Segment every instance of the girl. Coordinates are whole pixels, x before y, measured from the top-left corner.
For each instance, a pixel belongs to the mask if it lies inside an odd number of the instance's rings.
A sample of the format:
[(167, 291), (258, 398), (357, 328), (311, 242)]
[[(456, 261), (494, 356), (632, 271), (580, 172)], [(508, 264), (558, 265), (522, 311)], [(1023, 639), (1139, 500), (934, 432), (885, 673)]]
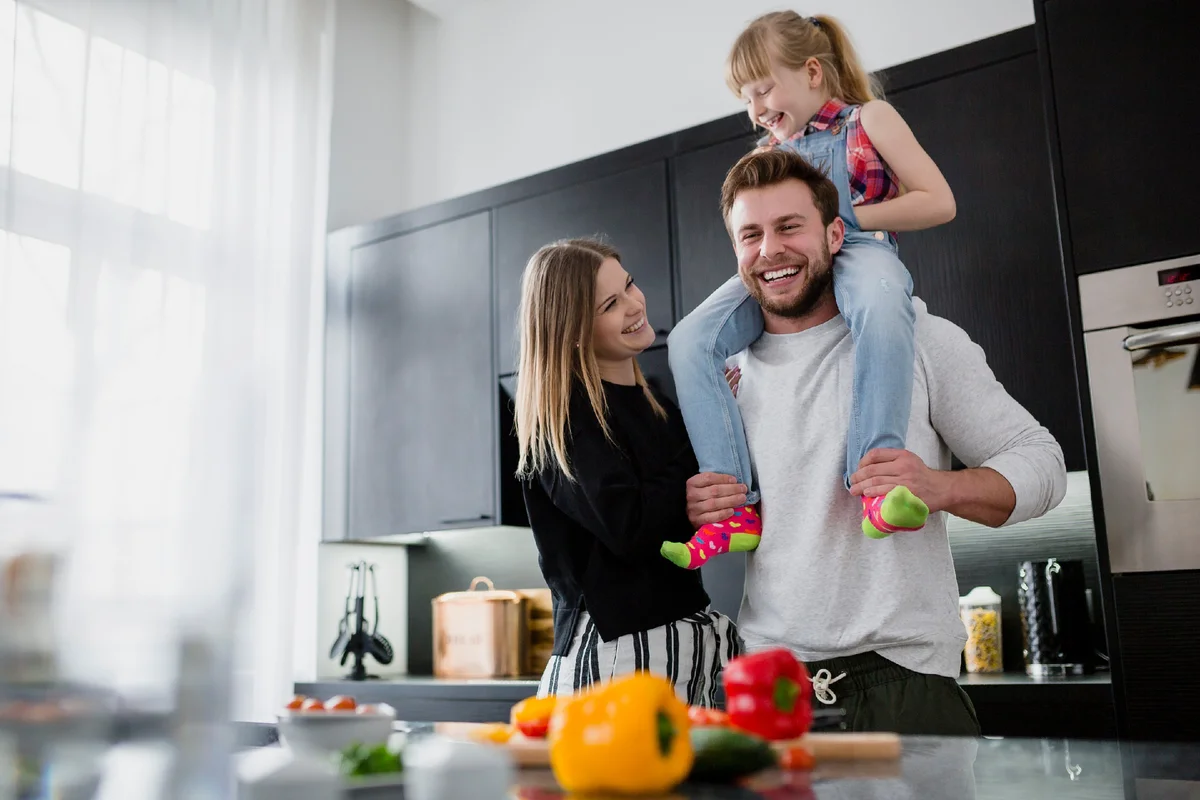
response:
[(539, 685), (539, 696), (569, 694), (625, 673), (648, 669), (671, 680), (680, 698), (693, 705), (714, 706), (724, 664), (741, 652), (742, 644), (732, 620), (708, 609), (709, 600), (698, 573), (683, 573), (657, 556), (664, 542), (685, 542), (693, 533), (686, 514), (685, 484), (698, 468), (678, 408), (650, 390), (634, 358), (653, 343), (656, 334), (647, 320), (645, 299), (611, 247), (591, 239), (575, 239), (544, 246), (530, 260), (524, 272), (519, 316), (520, 350), (515, 420), (519, 445), (518, 472), (544, 578), (554, 598), (555, 649)]
[[(867, 452), (879, 448), (904, 449), (911, 404), (914, 363), (914, 319), (911, 278), (898, 257), (895, 231), (925, 229), (951, 220), (955, 213), (954, 197), (942, 174), (895, 110), (876, 96), (873, 85), (840, 25), (829, 16), (805, 17), (788, 11), (765, 14), (752, 22), (737, 39), (726, 64), (726, 84), (746, 103), (751, 122), (767, 131), (759, 146), (792, 148), (827, 173), (840, 192), (840, 214), (846, 226), (845, 244), (834, 260), (834, 295), (855, 341), (854, 393), (844, 475), (846, 488)], [(738, 518), (757, 518), (749, 454), (735, 398), (723, 375), (726, 358), (750, 346), (763, 332), (762, 312), (736, 275), (676, 326), (669, 339), (669, 357), (684, 418), (703, 471), (731, 475), (751, 489)], [(882, 497), (863, 497), (863, 533), (881, 539), (896, 531), (920, 529), (929, 509), (905, 487), (897, 487)], [(758, 539), (743, 540), (738, 547), (727, 547), (721, 535), (735, 518), (701, 527), (688, 545), (664, 547), (663, 554), (679, 565), (693, 569), (721, 551), (756, 548)]]

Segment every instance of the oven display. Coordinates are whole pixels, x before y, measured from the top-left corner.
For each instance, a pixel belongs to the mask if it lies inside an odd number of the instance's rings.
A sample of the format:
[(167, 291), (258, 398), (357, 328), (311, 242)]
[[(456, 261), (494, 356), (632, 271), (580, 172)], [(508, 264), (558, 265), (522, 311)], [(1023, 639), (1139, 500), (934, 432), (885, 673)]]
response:
[(1176, 284), (1190, 281), (1200, 279), (1200, 264), (1166, 270), (1162, 270), (1158, 272), (1158, 280), (1160, 286)]

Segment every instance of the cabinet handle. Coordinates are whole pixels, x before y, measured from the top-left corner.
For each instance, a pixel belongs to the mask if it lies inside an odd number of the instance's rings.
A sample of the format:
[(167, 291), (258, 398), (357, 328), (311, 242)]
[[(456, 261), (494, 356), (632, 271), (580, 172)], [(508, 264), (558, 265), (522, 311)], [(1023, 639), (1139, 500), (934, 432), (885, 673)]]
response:
[(494, 518), (490, 515), (483, 514), (475, 517), (441, 520), (440, 524), (444, 525), (463, 524), (463, 523), (489, 521)]

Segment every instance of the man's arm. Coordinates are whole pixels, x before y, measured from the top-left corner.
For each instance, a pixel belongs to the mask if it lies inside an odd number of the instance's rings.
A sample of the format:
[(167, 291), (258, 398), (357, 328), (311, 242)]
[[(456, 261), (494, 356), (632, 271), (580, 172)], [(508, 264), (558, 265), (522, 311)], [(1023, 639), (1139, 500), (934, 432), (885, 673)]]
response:
[(878, 496), (901, 484), (925, 501), (931, 512), (943, 511), (993, 528), (1043, 515), (1060, 502), (1065, 492), (1066, 478), (1061, 448), (1048, 431), (1011, 397), (994, 376), (982, 351), (960, 328), (942, 319), (922, 314), (918, 357), (922, 360), (928, 384), (931, 423), (947, 445), (970, 468), (958, 471), (931, 470), (918, 456), (906, 450), (880, 449), (868, 453), (851, 479), (851, 490), (855, 495)]
[(1062, 449), (1052, 435), (1002, 387), (987, 364), (985, 354), (961, 328), (941, 318), (925, 315), (917, 324), (930, 326), (919, 339), (929, 388), (931, 425), (969, 470), (948, 473), (945, 511), (992, 527), (1024, 521), (1044, 514), (1059, 504), (1066, 492), (1066, 472)]
[[(857, 495), (882, 496), (898, 485), (904, 485), (925, 502), (931, 512), (946, 511), (956, 516), (991, 527), (999, 527), (1009, 519), (1015, 507), (1016, 495), (1011, 483), (995, 469), (984, 467), (955, 471), (944, 471), (930, 468), (911, 451), (892, 449), (877, 449), (869, 452), (860, 463), (859, 468), (851, 477), (851, 493)], [(693, 496), (689, 485), (689, 504)]]

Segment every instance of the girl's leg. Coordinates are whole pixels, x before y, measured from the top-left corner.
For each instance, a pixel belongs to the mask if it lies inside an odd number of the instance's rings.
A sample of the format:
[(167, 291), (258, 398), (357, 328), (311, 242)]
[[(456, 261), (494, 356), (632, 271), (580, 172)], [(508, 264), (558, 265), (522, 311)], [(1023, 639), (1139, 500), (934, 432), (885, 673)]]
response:
[(726, 359), (750, 346), (763, 332), (762, 311), (749, 295), (739, 277), (734, 276), (675, 327), (669, 338), (669, 363), (675, 381), (679, 404), (701, 471), (731, 475), (748, 487), (747, 504), (728, 520), (704, 528), (688, 544), (668, 542), (663, 545), (663, 555), (681, 566), (695, 569), (711, 557), (731, 550), (740, 551), (755, 549), (761, 528), (756, 510), (752, 506), (759, 500), (752, 481), (751, 463), (744, 430), (736, 400), (724, 377)]
[[(844, 478), (847, 487), (862, 458), (871, 450), (879, 448), (904, 449), (911, 409), (915, 353), (914, 336), (915, 314), (912, 303), (912, 280), (907, 270), (892, 249), (872, 242), (848, 240), (833, 262), (834, 290), (838, 306), (847, 322), (855, 342), (855, 371)], [(905, 487), (897, 487), (884, 498), (864, 498), (864, 534), (880, 539), (898, 530), (912, 530), (923, 526), (929, 509)]]

